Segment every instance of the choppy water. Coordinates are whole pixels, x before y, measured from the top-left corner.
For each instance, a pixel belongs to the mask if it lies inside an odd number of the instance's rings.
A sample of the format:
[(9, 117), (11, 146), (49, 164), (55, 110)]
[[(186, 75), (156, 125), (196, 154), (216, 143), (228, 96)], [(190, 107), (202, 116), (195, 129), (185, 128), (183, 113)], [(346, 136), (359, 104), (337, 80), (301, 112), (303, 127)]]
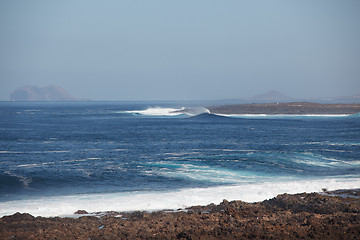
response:
[(220, 202), (223, 198), (250, 201), (259, 201), (284, 192), (294, 193), (308, 191), (319, 191), (323, 188), (333, 189), (346, 188), (360, 188), (360, 119), (359, 115), (319, 116), (220, 116), (211, 114), (203, 107), (187, 108), (183, 103), (141, 103), (109, 102), (53, 103), (33, 103), (1, 102), (0, 107), (0, 216), (20, 211), (45, 216), (68, 215), (79, 209), (84, 209), (89, 211), (162, 209)]

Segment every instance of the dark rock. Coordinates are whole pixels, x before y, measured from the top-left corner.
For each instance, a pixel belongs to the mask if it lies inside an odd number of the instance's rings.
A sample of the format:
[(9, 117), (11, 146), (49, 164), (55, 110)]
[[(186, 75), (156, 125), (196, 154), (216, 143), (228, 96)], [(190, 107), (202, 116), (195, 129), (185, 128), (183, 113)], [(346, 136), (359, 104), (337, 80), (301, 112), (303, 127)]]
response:
[(14, 214), (9, 216), (5, 216), (1, 219), (4, 221), (10, 222), (11, 220), (11, 222), (24, 221), (31, 221), (35, 219), (35, 217), (27, 213), (20, 213), (18, 212)]
[(89, 213), (85, 210), (79, 210), (74, 213), (75, 214), (87, 214)]
[(296, 213), (301, 212), (307, 212), (321, 214), (330, 214), (340, 212), (345, 212), (360, 213), (360, 201), (356, 201), (356, 198), (349, 199), (348, 201), (344, 201), (344, 198), (336, 196), (331, 197), (323, 195), (316, 193), (307, 194), (303, 193), (304, 194), (298, 194), (292, 195), (284, 194), (277, 196), (278, 197), (263, 202), (262, 205), (269, 207), (278, 208), (285, 210), (291, 210)]
[(190, 234), (189, 234), (185, 232), (179, 232), (181, 233), (177, 234), (177, 239), (182, 239), (191, 240), (192, 239)]
[(223, 200), (220, 204), (220, 205), (227, 206), (230, 204), (228, 200), (224, 199)]

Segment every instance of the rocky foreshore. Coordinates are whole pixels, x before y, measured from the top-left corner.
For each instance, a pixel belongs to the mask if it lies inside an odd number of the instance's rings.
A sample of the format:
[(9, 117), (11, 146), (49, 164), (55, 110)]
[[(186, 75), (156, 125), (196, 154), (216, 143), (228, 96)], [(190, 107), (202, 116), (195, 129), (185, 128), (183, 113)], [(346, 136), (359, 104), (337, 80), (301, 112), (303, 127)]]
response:
[(34, 217), (29, 214), (23, 214), (17, 213), (10, 216), (5, 216), (0, 219), (0, 239), (360, 239), (360, 190), (346, 190), (330, 192), (324, 191), (323, 193), (297, 194), (293, 195), (283, 194), (272, 199), (257, 203), (248, 203), (240, 201), (224, 201), (218, 205), (211, 204), (207, 206), (195, 206), (187, 209), (175, 211), (137, 212), (120, 213), (116, 212), (99, 213), (90, 215), (83, 210), (77, 212), (79, 218), (64, 218), (56, 217), (52, 218)]
[(207, 107), (211, 113), (220, 114), (267, 114), (271, 115), (282, 114), (297, 114), (301, 115), (306, 114), (355, 114), (360, 112), (360, 104), (325, 104), (306, 102), (290, 102), (288, 103), (284, 103), (244, 104), (231, 105), (217, 106)]

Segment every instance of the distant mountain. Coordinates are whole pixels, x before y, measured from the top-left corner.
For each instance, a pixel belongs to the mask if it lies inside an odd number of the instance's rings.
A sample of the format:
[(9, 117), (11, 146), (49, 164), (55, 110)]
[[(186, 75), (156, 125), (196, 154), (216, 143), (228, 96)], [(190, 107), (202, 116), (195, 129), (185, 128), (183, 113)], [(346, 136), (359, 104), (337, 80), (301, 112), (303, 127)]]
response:
[(269, 91), (262, 94), (256, 95), (250, 98), (246, 99), (246, 100), (250, 101), (259, 102), (280, 102), (293, 101), (296, 99), (292, 97), (290, 97), (278, 91), (272, 90), (273, 91)]
[(49, 85), (51, 86), (46, 86), (41, 88), (34, 86), (25, 86), (17, 89), (13, 92), (10, 95), (10, 100), (13, 101), (80, 101), (81, 99), (76, 98), (67, 92), (67, 91), (60, 87), (55, 85)]

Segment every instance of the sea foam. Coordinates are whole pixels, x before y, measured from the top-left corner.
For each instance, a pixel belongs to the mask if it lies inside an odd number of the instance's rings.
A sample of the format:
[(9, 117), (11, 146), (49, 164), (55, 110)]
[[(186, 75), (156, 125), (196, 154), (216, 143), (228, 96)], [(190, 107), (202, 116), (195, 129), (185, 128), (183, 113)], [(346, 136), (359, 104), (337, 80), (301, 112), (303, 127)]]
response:
[(122, 113), (126, 113), (142, 115), (149, 116), (176, 116), (185, 114), (188, 115), (192, 116), (204, 113), (209, 113), (211, 112), (207, 109), (203, 107), (196, 107), (188, 108), (184, 107), (178, 108), (171, 108), (155, 107), (153, 108), (148, 108), (144, 110), (135, 110), (120, 112)]
[(46, 217), (53, 216), (72, 216), (74, 212), (80, 209), (84, 209), (89, 212), (114, 211), (128, 211), (143, 210), (150, 211), (166, 209), (173, 209), (184, 208), (195, 205), (206, 205), (212, 203), (219, 204), (223, 199), (232, 200), (240, 200), (248, 202), (256, 202), (275, 197), (279, 194), (286, 193), (292, 194), (306, 192), (319, 192), (326, 187), (327, 190), (346, 189), (352, 189), (359, 188), (360, 184), (360, 178), (332, 178), (312, 180), (305, 180), (281, 182), (268, 182), (249, 184), (244, 184), (233, 186), (223, 186), (207, 188), (195, 188), (164, 192), (164, 191), (133, 192), (121, 193), (93, 194), (85, 194), (69, 196), (43, 197), (35, 199), (22, 200), (3, 202), (0, 203), (0, 216), (15, 214), (16, 212), (29, 213), (35, 216), (42, 216)]
[(184, 107), (180, 108), (166, 108), (157, 107), (153, 108), (149, 108), (144, 110), (139, 110), (125, 111), (125, 113), (139, 114), (149, 116), (174, 116), (182, 114), (181, 111), (185, 110), (185, 108)]

